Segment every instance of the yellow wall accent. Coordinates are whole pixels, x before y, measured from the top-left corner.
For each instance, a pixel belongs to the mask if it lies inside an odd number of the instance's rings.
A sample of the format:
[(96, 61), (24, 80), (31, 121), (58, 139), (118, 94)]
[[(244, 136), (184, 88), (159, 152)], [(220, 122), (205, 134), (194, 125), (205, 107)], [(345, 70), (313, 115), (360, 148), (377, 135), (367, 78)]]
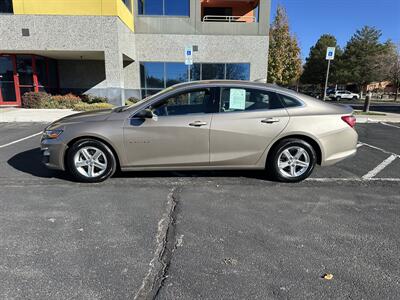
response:
[[(27, 15), (35, 14), (42, 15), (75, 15), (98, 16), (117, 16), (134, 32), (134, 25), (133, 12), (129, 10), (121, 0), (13, 0), (13, 6), (14, 14)], [(131, 0), (133, 5), (133, 0)]]

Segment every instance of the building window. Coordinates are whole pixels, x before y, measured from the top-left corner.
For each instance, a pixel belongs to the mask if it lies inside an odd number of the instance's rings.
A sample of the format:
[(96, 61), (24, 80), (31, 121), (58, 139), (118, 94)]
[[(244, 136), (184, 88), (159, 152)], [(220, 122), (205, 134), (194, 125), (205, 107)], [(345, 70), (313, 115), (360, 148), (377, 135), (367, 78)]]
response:
[(131, 13), (132, 11), (132, 4), (131, 0), (122, 0), (122, 1), (128, 9)]
[(138, 15), (146, 15), (167, 16), (190, 16), (190, 0), (138, 0)]
[(13, 7), (12, 2), (14, 1), (10, 0), (1, 0), (0, 3), (0, 13), (13, 13)]
[(189, 69), (188, 66), (183, 63), (175, 62), (142, 62), (140, 65), (140, 72), (142, 95), (143, 98), (156, 93), (165, 88), (181, 82), (200, 80), (225, 79), (236, 80), (250, 80), (250, 64), (246, 63), (219, 63), (215, 64), (211, 63), (198, 63), (190, 66), (190, 79), (188, 73)]

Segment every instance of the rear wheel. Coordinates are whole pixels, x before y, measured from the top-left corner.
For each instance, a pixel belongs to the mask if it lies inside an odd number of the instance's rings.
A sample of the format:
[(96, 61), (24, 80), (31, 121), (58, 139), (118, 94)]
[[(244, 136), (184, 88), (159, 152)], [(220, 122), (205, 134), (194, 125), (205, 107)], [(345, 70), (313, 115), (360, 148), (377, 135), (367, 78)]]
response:
[(315, 166), (317, 160), (315, 151), (311, 145), (303, 140), (299, 139), (284, 139), (275, 147), (274, 147), (267, 163), (267, 170), (272, 175), (273, 179), (283, 182), (298, 182), (303, 180), (310, 176)]
[(341, 99), (340, 95), (339, 97), (338, 95), (336, 98), (336, 101), (340, 101)]
[(84, 139), (76, 142), (69, 150), (67, 154), (67, 159), (66, 161), (68, 169), (75, 179), (82, 182), (90, 182), (90, 183), (103, 181), (114, 174), (116, 169), (116, 160), (114, 154), (108, 146), (98, 140), (88, 139)]
[(353, 96), (352, 98), (353, 100), (357, 100), (359, 98), (357, 96)]

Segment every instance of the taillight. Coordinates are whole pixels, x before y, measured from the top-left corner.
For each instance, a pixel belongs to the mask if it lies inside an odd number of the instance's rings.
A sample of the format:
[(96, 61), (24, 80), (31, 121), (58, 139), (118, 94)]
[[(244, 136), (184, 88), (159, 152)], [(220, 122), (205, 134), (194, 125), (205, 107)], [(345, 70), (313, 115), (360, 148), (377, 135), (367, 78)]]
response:
[(351, 127), (354, 128), (354, 127), (356, 123), (356, 117), (352, 115), (348, 116), (342, 116), (341, 119), (345, 122)]

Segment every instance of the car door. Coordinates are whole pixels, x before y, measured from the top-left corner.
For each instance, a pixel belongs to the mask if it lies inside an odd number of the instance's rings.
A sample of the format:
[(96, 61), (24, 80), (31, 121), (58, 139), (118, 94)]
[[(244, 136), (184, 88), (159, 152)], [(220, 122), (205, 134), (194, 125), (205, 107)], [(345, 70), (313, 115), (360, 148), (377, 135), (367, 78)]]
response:
[(129, 167), (174, 167), (204, 165), (209, 165), (209, 132), (211, 120), (213, 99), (213, 90), (210, 88), (202, 88), (178, 93), (166, 98), (162, 99), (147, 109), (151, 109), (154, 115), (153, 118), (143, 119), (139, 119), (133, 116), (124, 124), (124, 140), (127, 160)]
[(214, 114), (213, 117), (210, 132), (210, 164), (213, 166), (249, 166), (256, 165), (269, 144), (281, 133), (286, 126), (289, 120), (288, 112), (283, 106), (277, 94), (271, 91), (259, 89), (236, 87), (222, 87), (219, 94), (220, 100), (220, 106), (219, 113)]

